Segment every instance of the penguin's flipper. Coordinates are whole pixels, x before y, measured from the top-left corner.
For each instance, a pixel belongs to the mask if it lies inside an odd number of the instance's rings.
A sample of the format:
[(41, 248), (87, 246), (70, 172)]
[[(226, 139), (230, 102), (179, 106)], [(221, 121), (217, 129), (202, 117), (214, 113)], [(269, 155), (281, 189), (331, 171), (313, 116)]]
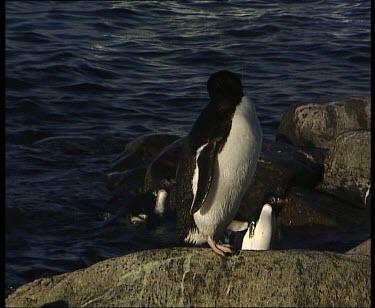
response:
[(194, 172), (193, 181), (193, 194), (194, 196), (190, 212), (192, 215), (200, 209), (208, 194), (211, 183), (213, 176), (214, 170), (214, 166), (216, 159), (216, 155), (218, 151), (220, 143), (214, 140), (204, 144), (197, 149), (196, 158), (196, 164)]
[(249, 225), (250, 224), (246, 221), (244, 221), (232, 220), (232, 221), (227, 228), (228, 230), (236, 232), (241, 231), (243, 231), (247, 229)]

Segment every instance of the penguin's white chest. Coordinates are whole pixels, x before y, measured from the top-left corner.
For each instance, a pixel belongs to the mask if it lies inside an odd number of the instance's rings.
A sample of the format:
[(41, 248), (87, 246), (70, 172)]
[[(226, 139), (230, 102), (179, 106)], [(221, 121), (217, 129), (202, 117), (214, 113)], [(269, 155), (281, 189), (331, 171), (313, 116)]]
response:
[(244, 97), (236, 109), (232, 119), (231, 129), (222, 150), (218, 155), (217, 160), (214, 166), (214, 173), (211, 186), (206, 199), (201, 208), (194, 214), (194, 218), (199, 231), (203, 235), (214, 235), (225, 230), (234, 217), (237, 211), (244, 194), (246, 191), (255, 172), (257, 162), (260, 154), (262, 139), (262, 133), (255, 109), (250, 100)]
[(260, 216), (256, 224), (254, 229), (250, 226), (245, 235), (243, 239), (241, 250), (267, 250), (270, 248), (271, 244), (273, 229), (275, 228), (275, 224), (271, 205), (265, 204), (262, 209)]

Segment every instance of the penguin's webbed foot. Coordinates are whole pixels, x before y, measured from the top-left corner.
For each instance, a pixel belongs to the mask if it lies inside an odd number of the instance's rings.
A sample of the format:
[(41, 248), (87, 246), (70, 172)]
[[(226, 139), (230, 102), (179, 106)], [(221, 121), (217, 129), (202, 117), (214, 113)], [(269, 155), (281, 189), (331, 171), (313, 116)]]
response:
[(215, 253), (225, 257), (226, 255), (226, 253), (230, 253), (230, 254), (234, 252), (229, 244), (217, 244), (211, 236), (207, 236), (207, 242), (212, 249)]

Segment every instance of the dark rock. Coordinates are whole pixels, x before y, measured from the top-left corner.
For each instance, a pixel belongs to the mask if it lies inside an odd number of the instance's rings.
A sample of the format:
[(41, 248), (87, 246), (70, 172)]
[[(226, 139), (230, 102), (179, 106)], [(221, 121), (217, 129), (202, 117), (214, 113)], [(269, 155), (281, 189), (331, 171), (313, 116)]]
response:
[(261, 208), (270, 195), (274, 195), (284, 198), (287, 194), (289, 189), (294, 186), (309, 187), (314, 187), (321, 181), (323, 173), (323, 162), (325, 153), (325, 149), (301, 149), (288, 144), (268, 141), (264, 141), (260, 157), (254, 177), (242, 201), (237, 218), (240, 219), (248, 220), (259, 216)]
[(325, 252), (305, 251), (242, 251), (238, 254), (225, 258), (218, 257), (208, 248), (173, 248), (139, 252), (97, 263), (90, 267), (66, 274), (39, 279), (20, 287), (6, 299), (6, 307), (38, 307), (55, 303), (71, 307), (133, 307), (137, 306), (150, 307), (190, 307), (194, 306), (225, 307), (256, 307), (260, 306), (277, 307), (283, 306), (292, 307), (316, 306), (323, 307), (337, 306), (344, 307), (371, 307), (371, 259), (368, 255), (360, 254), (349, 255)]
[(370, 95), (360, 95), (334, 99), (323, 102), (308, 103), (293, 105), (283, 116), (277, 130), (277, 140), (281, 141), (285, 141), (297, 146), (330, 148), (335, 142), (336, 137), (340, 134), (347, 131), (359, 129), (367, 130), (371, 130), (371, 112), (370, 103), (371, 99)]
[(111, 168), (111, 172), (120, 172), (137, 167), (141, 165), (145, 165), (149, 163), (168, 145), (174, 141), (180, 138), (179, 136), (167, 134), (151, 134), (142, 136), (133, 140), (126, 145), (124, 151), (119, 155), (114, 163)]
[(141, 166), (126, 171), (120, 172), (112, 172), (107, 175), (107, 188), (112, 192), (114, 196), (118, 197), (123, 196), (130, 194), (142, 193), (143, 191), (144, 180), (147, 169), (145, 166)]
[(145, 178), (144, 187), (144, 191), (154, 191), (162, 188), (168, 191), (172, 188), (170, 187), (175, 184), (175, 180), (178, 161), (183, 145), (186, 141), (186, 137), (181, 137), (183, 138), (178, 139), (167, 146), (164, 149), (148, 166)]
[[(132, 202), (127, 202), (128, 205), (123, 216), (125, 221), (134, 217), (145, 214), (147, 218), (147, 223), (154, 226), (156, 221), (164, 222), (161, 217), (155, 217), (154, 209), (155, 203), (155, 192), (160, 189), (164, 189), (169, 193), (165, 204), (168, 208), (171, 193), (174, 189), (175, 181), (175, 177), (179, 155), (181, 150), (181, 146), (185, 139), (169, 135), (156, 135), (149, 135), (138, 138), (127, 145), (125, 150), (115, 164), (112, 169), (117, 170), (121, 170), (125, 168), (126, 171), (108, 173), (108, 179), (107, 186), (116, 197), (127, 197), (133, 194)], [(167, 218), (169, 213), (165, 213)]]
[(279, 215), (280, 242), (279, 247), (286, 249), (296, 248), (303, 249), (326, 250), (338, 252), (344, 252), (369, 238), (371, 233), (371, 220), (370, 209), (362, 209), (353, 207), (332, 195), (309, 188), (293, 187), (289, 192), (287, 196), (288, 201), (282, 208)]
[(312, 189), (299, 187), (293, 187), (289, 192), (287, 196), (288, 201), (281, 211), (280, 214), (281, 224), (287, 226), (312, 226), (317, 227), (322, 226), (327, 227), (341, 225), (349, 225), (347, 226), (361, 225), (365, 222), (369, 223), (369, 215), (368, 210), (352, 207), (345, 202), (329, 194)]
[(371, 179), (371, 131), (358, 130), (344, 133), (338, 136), (334, 145), (329, 151), (325, 161), (325, 165), (324, 178), (319, 188), (343, 200), (358, 206), (365, 207), (367, 202), (368, 194), (370, 193)]
[(152, 191), (153, 186), (165, 179), (166, 181), (170, 180), (177, 163), (176, 151), (173, 147), (171, 150), (171, 143), (174, 144), (178, 136), (161, 134), (150, 134), (135, 139), (131, 141), (125, 146), (125, 150), (118, 156), (111, 168), (111, 172), (107, 176), (107, 188), (116, 196), (124, 196), (130, 194), (142, 193), (146, 191)]
[(316, 191), (316, 190), (293, 187), (287, 194), (288, 201), (284, 206), (280, 212), (280, 222), (282, 226), (303, 227), (315, 228), (337, 227), (339, 223), (335, 214), (342, 215), (342, 207), (346, 205), (333, 197)]

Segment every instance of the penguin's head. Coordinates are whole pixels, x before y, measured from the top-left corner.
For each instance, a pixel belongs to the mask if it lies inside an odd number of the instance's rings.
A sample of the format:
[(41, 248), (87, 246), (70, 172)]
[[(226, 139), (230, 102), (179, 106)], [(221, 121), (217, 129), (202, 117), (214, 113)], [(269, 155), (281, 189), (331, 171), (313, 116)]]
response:
[(215, 73), (211, 75), (207, 82), (207, 87), (211, 102), (216, 105), (223, 104), (223, 102), (232, 106), (236, 106), (241, 100), (244, 95), (243, 92), (242, 83), (240, 77), (236, 74), (226, 70), (222, 70)]

